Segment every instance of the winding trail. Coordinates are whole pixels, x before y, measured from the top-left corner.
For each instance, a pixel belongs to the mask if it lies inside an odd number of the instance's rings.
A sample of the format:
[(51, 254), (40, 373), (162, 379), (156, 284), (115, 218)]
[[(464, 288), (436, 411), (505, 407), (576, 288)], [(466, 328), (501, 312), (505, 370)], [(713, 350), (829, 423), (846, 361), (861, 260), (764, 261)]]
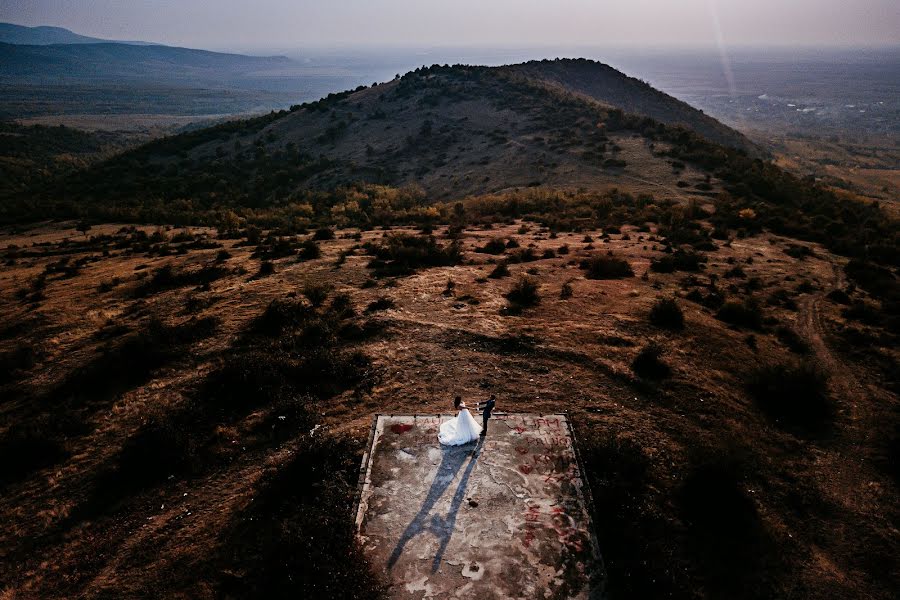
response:
[(843, 274), (837, 265), (832, 264), (833, 278), (830, 288), (818, 294), (808, 296), (801, 302), (798, 323), (801, 333), (808, 341), (814, 353), (816, 361), (823, 370), (830, 375), (830, 382), (834, 390), (840, 398), (853, 401), (858, 399), (860, 386), (845, 364), (833, 354), (825, 340), (827, 326), (822, 307), (828, 293), (836, 289), (841, 289), (844, 285), (844, 278)]

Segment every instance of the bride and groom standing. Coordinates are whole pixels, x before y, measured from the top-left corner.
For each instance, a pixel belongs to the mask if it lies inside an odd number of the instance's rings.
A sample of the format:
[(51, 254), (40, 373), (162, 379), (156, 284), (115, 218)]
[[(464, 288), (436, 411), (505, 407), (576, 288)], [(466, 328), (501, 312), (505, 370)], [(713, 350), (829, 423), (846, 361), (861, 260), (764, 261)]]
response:
[(489, 419), (496, 403), (496, 397), (492, 394), (483, 408), (482, 415), (482, 425), (478, 424), (467, 408), (461, 397), (457, 396), (454, 402), (454, 406), (458, 411), (457, 416), (441, 424), (438, 437), (440, 444), (451, 446), (466, 444), (476, 440), (480, 436), (486, 436)]

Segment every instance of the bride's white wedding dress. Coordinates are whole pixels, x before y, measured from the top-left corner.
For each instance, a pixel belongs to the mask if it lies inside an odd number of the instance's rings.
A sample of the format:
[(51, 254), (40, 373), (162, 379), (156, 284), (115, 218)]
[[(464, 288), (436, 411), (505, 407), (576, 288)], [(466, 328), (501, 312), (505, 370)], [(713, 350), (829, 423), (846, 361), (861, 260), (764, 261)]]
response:
[(444, 445), (462, 445), (477, 440), (481, 432), (482, 428), (473, 417), (467, 408), (463, 407), (459, 412), (455, 418), (452, 418), (440, 425), (438, 438), (440, 443)]

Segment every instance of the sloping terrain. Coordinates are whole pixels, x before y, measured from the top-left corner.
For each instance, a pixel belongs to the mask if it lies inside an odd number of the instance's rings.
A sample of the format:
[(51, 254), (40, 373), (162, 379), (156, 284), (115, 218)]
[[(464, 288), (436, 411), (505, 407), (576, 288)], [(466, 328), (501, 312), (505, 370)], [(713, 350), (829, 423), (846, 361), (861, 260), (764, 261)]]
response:
[[(283, 204), (308, 189), (328, 190), (359, 181), (397, 186), (414, 185), (423, 188), (431, 201), (528, 186), (601, 189), (609, 186), (637, 184), (647, 190), (666, 189), (673, 195), (686, 195), (676, 187), (683, 180), (683, 187), (708, 195), (715, 189), (700, 171), (663, 155), (668, 143), (655, 139), (656, 124), (499, 69), (461, 66), (421, 70), (389, 83), (340, 94), (263, 118), (160, 141), (86, 175), (84, 188), (79, 180), (66, 188), (66, 193), (113, 195), (126, 202), (140, 202), (157, 197), (186, 196), (184, 186), (191, 186), (191, 199), (215, 198), (214, 203), (258, 206)], [(137, 164), (148, 164), (149, 170), (131, 168)]]
[(606, 105), (617, 108), (629, 113), (643, 115), (665, 124), (682, 126), (695, 132), (718, 144), (745, 150), (754, 154), (760, 152), (759, 148), (738, 132), (686, 103), (659, 91), (639, 79), (629, 77), (607, 65), (584, 59), (570, 60), (551, 60), (535, 61), (507, 67), (511, 71), (593, 99)]
[[(553, 232), (535, 223), (509, 220), (473, 198), (451, 227), (437, 227), (433, 238), (410, 229), (343, 231), (267, 238), (250, 228), (240, 234), (99, 225), (86, 233), (58, 226), (4, 234), (0, 282), (1, 446), (5, 457), (0, 474), (0, 576), (4, 593), (15, 598), (234, 597), (374, 598), (380, 590), (353, 541), (352, 507), (361, 453), (374, 413), (446, 413), (455, 394), (474, 401), (494, 392), (505, 412), (566, 412), (575, 429), (595, 504), (593, 516), (612, 598), (895, 598), (898, 505), (897, 322), (860, 268), (818, 246), (764, 233), (670, 252), (661, 232), (677, 210), (634, 211), (634, 225)], [(635, 199), (596, 196), (590, 202), (626, 209)], [(828, 365), (830, 381), (814, 369)]]
[[(627, 112), (562, 84), (554, 62), (546, 79), (505, 68), (435, 67), (278, 113), (158, 140), (3, 202), (0, 281), (0, 434), (0, 485), (0, 597), (377, 598), (386, 590), (355, 538), (351, 514), (363, 445), (374, 413), (443, 413), (455, 394), (477, 399), (494, 392), (507, 412), (566, 413), (579, 441), (612, 598), (730, 599), (896, 597), (900, 446), (898, 371), (900, 229), (877, 205), (842, 198), (767, 163), (678, 126)], [(49, 217), (77, 217), (80, 222), (28, 224)]]

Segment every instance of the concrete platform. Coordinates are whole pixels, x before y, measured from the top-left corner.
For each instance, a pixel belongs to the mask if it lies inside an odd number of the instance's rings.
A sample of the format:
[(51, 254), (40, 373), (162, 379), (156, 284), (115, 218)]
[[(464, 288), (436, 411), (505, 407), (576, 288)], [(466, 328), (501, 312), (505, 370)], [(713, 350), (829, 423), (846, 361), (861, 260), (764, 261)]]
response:
[(589, 516), (588, 503), (568, 422), (564, 415), (496, 414), (490, 421), (488, 435), (481, 441), (458, 447), (442, 447), (437, 440), (439, 424), (453, 415), (376, 416), (361, 473), (357, 526), (365, 551), (374, 565), (383, 570), (394, 598), (529, 598), (603, 598), (603, 568)]

